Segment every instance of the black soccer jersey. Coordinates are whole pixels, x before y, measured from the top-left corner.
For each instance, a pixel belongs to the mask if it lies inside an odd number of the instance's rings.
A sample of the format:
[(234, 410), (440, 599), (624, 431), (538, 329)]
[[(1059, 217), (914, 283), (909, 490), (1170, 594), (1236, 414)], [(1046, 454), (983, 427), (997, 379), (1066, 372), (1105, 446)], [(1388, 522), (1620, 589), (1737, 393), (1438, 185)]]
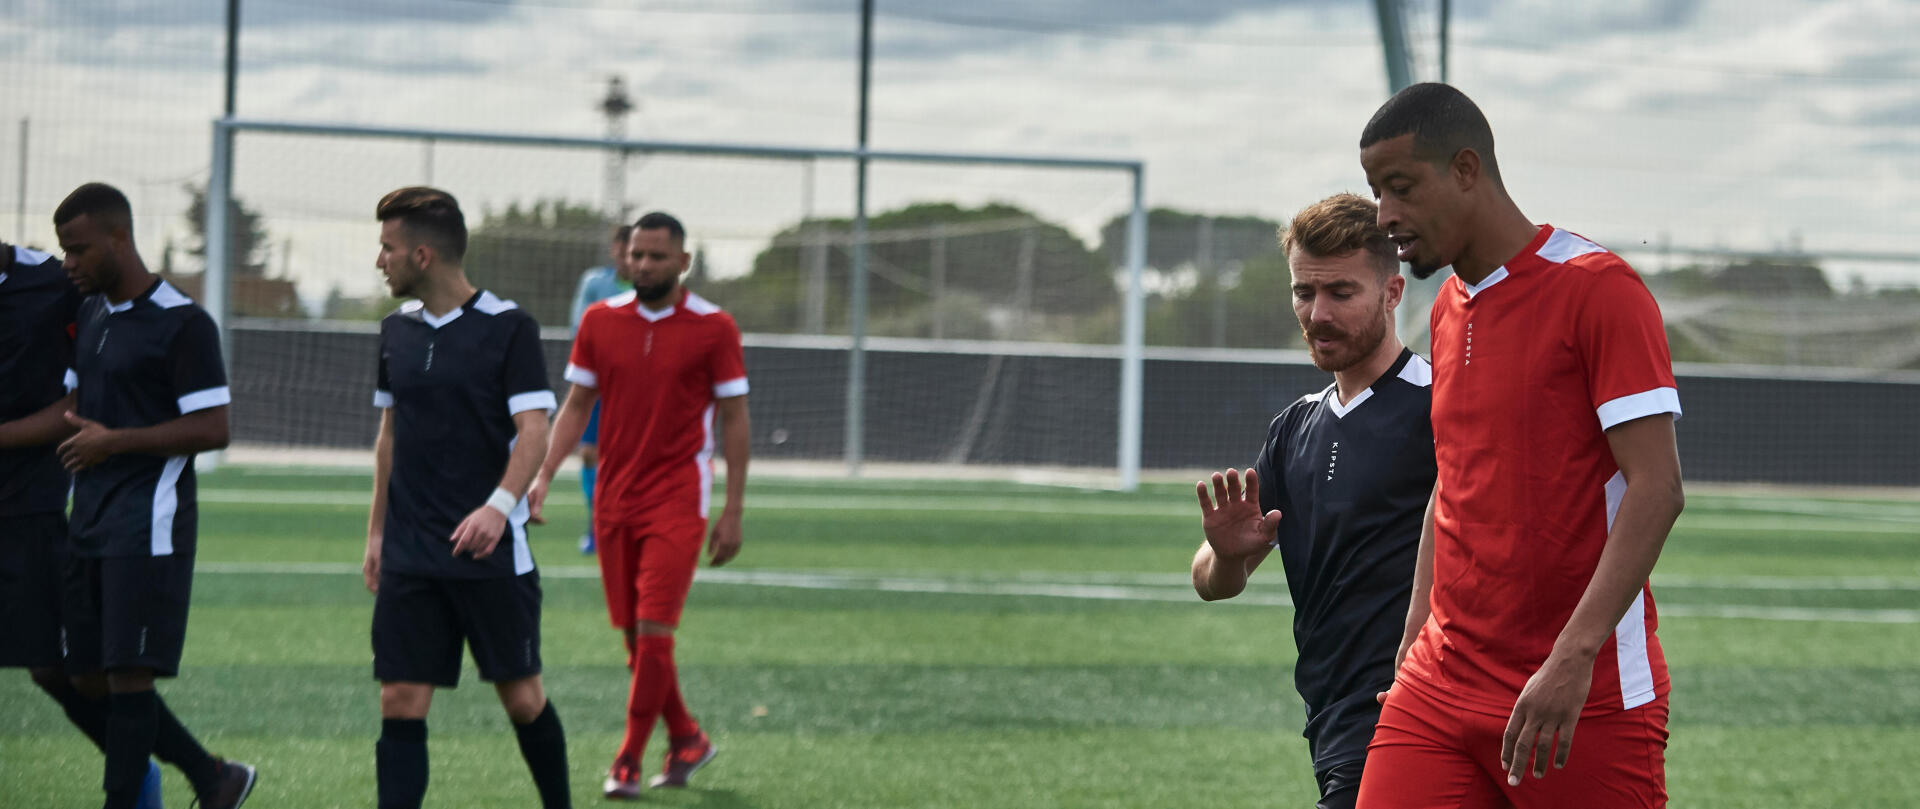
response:
[(1392, 683), (1394, 657), (1403, 633), (1422, 522), (1436, 476), (1431, 420), (1431, 368), (1425, 359), (1406, 350), (1374, 384), (1343, 406), (1334, 385), (1298, 400), (1274, 419), (1257, 463), (1261, 509), (1283, 512), (1276, 539), (1295, 609), (1293, 630), (1298, 651), (1294, 681), (1307, 709), (1306, 735), (1317, 771), (1364, 756), (1380, 711), (1374, 697)]
[(419, 301), (410, 301), (382, 321), (375, 406), (393, 410), (393, 444), (381, 562), (383, 569), (430, 577), (475, 578), (518, 575), (534, 569), (525, 526), (530, 511), (524, 497), (514, 508), (499, 544), (487, 560), (452, 556), (451, 535), (462, 520), (486, 502), (503, 477), (517, 434), (512, 415), (531, 409), (553, 410), (557, 403), (549, 386), (536, 321), (513, 303), (483, 290), (443, 317), (430, 316)]
[[(0, 257), (0, 381), (0, 422), (14, 421), (38, 412), (66, 395), (65, 374), (71, 363), (74, 327), (81, 296), (65, 275), (59, 258), (22, 247), (13, 247)], [(36, 447), (0, 448), (0, 518), (65, 511), (69, 478), (58, 459), (55, 443)]]
[[(104, 294), (90, 295), (80, 307), (71, 381), (77, 392), (77, 413), (111, 428), (151, 427), (192, 412), (229, 404), (230, 397), (217, 328), (207, 313), (169, 283), (157, 279), (144, 294), (119, 304), (110, 304)], [(198, 521), (193, 457), (120, 454), (75, 474), (70, 532), (75, 551), (86, 557), (192, 554)]]

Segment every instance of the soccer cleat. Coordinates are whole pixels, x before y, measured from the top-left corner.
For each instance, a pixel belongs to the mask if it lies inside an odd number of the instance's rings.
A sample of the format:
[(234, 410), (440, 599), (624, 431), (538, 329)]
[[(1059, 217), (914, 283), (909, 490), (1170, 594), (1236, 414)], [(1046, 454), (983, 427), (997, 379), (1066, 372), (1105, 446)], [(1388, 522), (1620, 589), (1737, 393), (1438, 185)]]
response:
[(161, 790), (161, 773), (158, 764), (150, 760), (148, 769), (136, 802), (136, 809), (163, 809)]
[(596, 544), (594, 535), (590, 532), (581, 536), (579, 543), (579, 547), (581, 555), (593, 555), (596, 551)]
[(641, 792), (639, 769), (637, 763), (617, 758), (611, 767), (603, 784), (603, 796), (609, 799), (626, 800), (639, 799)]
[(691, 776), (717, 756), (717, 749), (703, 731), (693, 738), (671, 746), (666, 756), (663, 772), (650, 781), (649, 788), (677, 788), (686, 786)]
[(257, 772), (255, 768), (243, 763), (219, 760), (216, 781), (211, 792), (197, 796), (194, 805), (210, 809), (238, 809), (246, 800), (257, 782)]

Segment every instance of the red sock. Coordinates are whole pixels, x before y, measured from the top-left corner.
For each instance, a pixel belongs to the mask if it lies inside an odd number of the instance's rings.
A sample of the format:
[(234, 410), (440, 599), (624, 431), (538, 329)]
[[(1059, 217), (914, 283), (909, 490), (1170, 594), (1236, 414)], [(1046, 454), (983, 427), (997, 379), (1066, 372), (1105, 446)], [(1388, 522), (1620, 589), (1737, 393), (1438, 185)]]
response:
[(700, 734), (700, 728), (688, 710), (682, 698), (678, 685), (676, 672), (662, 709), (662, 716), (667, 726), (671, 741), (678, 741)]
[(633, 669), (633, 676), (627, 709), (626, 735), (618, 755), (621, 760), (638, 762), (670, 692), (675, 690), (675, 670), (673, 658), (674, 637), (668, 635), (642, 635), (637, 638)]

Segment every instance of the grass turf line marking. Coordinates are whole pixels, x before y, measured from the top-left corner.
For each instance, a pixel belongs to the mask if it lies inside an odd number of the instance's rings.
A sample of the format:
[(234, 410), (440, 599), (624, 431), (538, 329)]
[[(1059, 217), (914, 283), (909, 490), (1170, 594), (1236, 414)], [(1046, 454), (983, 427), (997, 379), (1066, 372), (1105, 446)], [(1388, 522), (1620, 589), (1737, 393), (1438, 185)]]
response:
[[(1172, 584), (1136, 584), (1076, 582), (1025, 577), (979, 578), (943, 578), (850, 572), (719, 570), (704, 568), (697, 573), (696, 581), (724, 585), (787, 587), (799, 589), (992, 596), (1033, 596), (1095, 600), (1200, 603), (1183, 582)], [(1661, 614), (1673, 617), (1743, 619), (1779, 621), (1898, 624), (1920, 624), (1920, 610), (1684, 604), (1659, 606)], [(312, 562), (259, 563), (241, 562), (210, 562), (197, 565), (198, 572), (221, 574), (349, 575), (360, 573), (360, 567), (344, 563)], [(561, 579), (598, 579), (598, 567), (571, 565), (539, 567), (542, 577)], [(1283, 594), (1245, 593), (1223, 603), (1244, 606), (1291, 607), (1291, 600)], [(1901, 585), (1898, 589), (1920, 589), (1920, 583), (1903, 580), (1887, 580)], [(1881, 587), (1844, 587), (1819, 589), (1888, 589)], [(1801, 578), (1790, 580), (1806, 584), (1823, 580)], [(1746, 588), (1748, 584), (1727, 584), (1726, 589)], [(1748, 583), (1765, 577), (1735, 577)], [(1847, 579), (1826, 580), (1847, 584)]]
[[(1040, 497), (952, 496), (934, 498), (856, 495), (827, 498), (803, 495), (755, 495), (751, 502), (756, 509), (807, 511), (907, 511), (948, 513), (965, 512), (1084, 516), (1189, 518), (1193, 509), (1185, 504), (1066, 500)], [(1679, 530), (1732, 530), (1774, 532), (1916, 533), (1920, 525), (1886, 516), (1868, 516), (1855, 519), (1812, 517), (1765, 518), (1740, 514), (1707, 514), (1696, 516), (1682, 515)], [(372, 496), (361, 491), (284, 491), (240, 489), (202, 489), (198, 495), (200, 503), (347, 506), (368, 506)], [(571, 492), (553, 492), (546, 503), (564, 507), (584, 506), (584, 496)]]

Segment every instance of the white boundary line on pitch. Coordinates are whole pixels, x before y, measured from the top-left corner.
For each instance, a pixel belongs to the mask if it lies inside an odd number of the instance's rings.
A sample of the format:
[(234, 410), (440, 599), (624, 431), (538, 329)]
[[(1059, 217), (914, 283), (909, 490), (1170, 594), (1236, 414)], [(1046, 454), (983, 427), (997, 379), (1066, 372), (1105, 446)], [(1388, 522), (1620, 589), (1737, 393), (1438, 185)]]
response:
[[(695, 580), (712, 584), (779, 587), (834, 591), (897, 592), (964, 595), (1049, 597), (1094, 600), (1199, 603), (1183, 581), (1150, 584), (1113, 581), (1061, 581), (1059, 575), (1047, 580), (1032, 576), (952, 578), (830, 571), (751, 571), (700, 569)], [(1659, 613), (1672, 617), (1744, 619), (1780, 621), (1903, 624), (1920, 623), (1920, 609), (1869, 609), (1740, 605), (1681, 605), (1660, 605)], [(198, 572), (222, 574), (354, 575), (361, 569), (346, 563), (275, 563), (211, 562), (197, 565)], [(1799, 577), (1780, 581), (1799, 584), (1800, 588), (1854, 590), (1920, 589), (1920, 581), (1898, 579), (1815, 578)], [(571, 565), (540, 568), (543, 577), (563, 579), (598, 579), (597, 567)], [(1291, 607), (1291, 600), (1283, 594), (1247, 593), (1225, 603), (1246, 606)], [(1695, 577), (1693, 586), (1728, 589), (1755, 588), (1754, 582), (1772, 581), (1766, 577), (1729, 577), (1728, 581)], [(1785, 585), (1766, 589), (1791, 589)], [(1668, 586), (1690, 586), (1670, 582)]]
[[(860, 495), (829, 497), (798, 495), (758, 495), (751, 500), (753, 507), (775, 510), (822, 511), (861, 511), (966, 512), (1085, 516), (1182, 518), (1192, 516), (1186, 505), (1105, 501), (1079, 502), (1053, 497), (1012, 497), (962, 494), (934, 495), (904, 493), (898, 496)], [(1905, 521), (1897, 515), (1846, 518), (1810, 515), (1790, 517), (1728, 516), (1681, 517), (1683, 529), (1763, 531), (1840, 531), (1850, 533), (1920, 534), (1920, 519)], [(293, 490), (203, 489), (197, 495), (201, 502), (231, 504), (367, 506), (371, 496), (365, 492)], [(556, 506), (584, 506), (584, 498), (570, 491), (554, 493), (547, 502)]]

